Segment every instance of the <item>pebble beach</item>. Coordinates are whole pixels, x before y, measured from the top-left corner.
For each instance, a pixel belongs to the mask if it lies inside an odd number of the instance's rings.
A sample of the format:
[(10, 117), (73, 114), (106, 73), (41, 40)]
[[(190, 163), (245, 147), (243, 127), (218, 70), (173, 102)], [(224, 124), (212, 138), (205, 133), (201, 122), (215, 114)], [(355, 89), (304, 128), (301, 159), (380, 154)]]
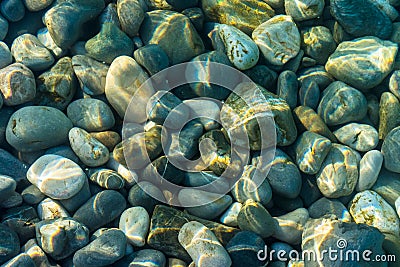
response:
[(400, 0), (0, 0), (0, 267), (324, 267), (399, 267), (400, 260)]

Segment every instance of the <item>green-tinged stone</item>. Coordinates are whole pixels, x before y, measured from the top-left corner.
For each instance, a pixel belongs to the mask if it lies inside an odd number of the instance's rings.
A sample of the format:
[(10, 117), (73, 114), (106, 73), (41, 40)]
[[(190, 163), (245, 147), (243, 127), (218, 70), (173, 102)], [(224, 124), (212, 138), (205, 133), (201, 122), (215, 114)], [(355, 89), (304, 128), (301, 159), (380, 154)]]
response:
[(398, 197), (400, 197), (400, 174), (398, 173), (391, 172), (387, 170), (384, 168), (382, 168), (378, 176), (378, 178), (372, 189), (385, 199), (390, 205), (395, 206), (395, 202)]
[(389, 92), (384, 92), (381, 96), (379, 106), (379, 139), (385, 139), (389, 132), (394, 128), (400, 125), (400, 104), (399, 99), (397, 99), (395, 95)]
[(90, 176), (91, 181), (96, 183), (103, 188), (109, 189), (113, 189), (117, 190), (121, 189), (124, 185), (124, 180), (116, 171), (105, 169), (101, 169)]
[(199, 218), (185, 213), (173, 208), (161, 205), (157, 205), (154, 211), (151, 220), (150, 232), (148, 236), (147, 243), (152, 247), (161, 251), (169, 256), (175, 257), (189, 261), (191, 260), (184, 248), (178, 243), (178, 236), (180, 228), (186, 223), (190, 221), (198, 221), (211, 230), (222, 244), (226, 245), (235, 234), (239, 232), (239, 229), (230, 227), (217, 223)]
[(301, 31), (302, 43), (302, 47), (307, 55), (316, 60), (317, 64), (325, 64), (329, 56), (336, 48), (336, 44), (331, 33), (329, 29), (323, 26), (314, 26), (316, 27), (311, 27)]

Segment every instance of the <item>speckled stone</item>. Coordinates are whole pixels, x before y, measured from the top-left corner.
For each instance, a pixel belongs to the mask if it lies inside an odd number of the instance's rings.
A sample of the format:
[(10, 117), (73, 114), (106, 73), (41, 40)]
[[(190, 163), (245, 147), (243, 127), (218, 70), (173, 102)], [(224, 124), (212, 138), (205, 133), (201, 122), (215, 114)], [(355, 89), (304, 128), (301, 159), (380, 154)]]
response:
[(378, 194), (374, 191), (369, 190), (365, 190), (355, 195), (352, 201), (349, 206), (349, 210), (353, 218), (356, 223), (362, 223), (367, 224), (374, 227), (378, 229), (383, 233), (390, 233), (395, 235), (399, 235), (399, 219), (394, 209)]
[(371, 150), (375, 148), (378, 144), (379, 139), (378, 138), (378, 134), (377, 130), (373, 127), (366, 124), (350, 123), (334, 131), (335, 136), (337, 137), (338, 141), (358, 151), (362, 152), (366, 152)]
[(335, 215), (336, 217), (344, 222), (351, 222), (352, 219), (350, 214), (346, 207), (339, 200), (331, 199), (330, 199), (323, 197), (316, 201), (308, 208), (309, 214), (311, 218), (321, 218), (325, 216)]
[(321, 16), (325, 5), (325, 1), (323, 0), (285, 0), (284, 3), (285, 9), (285, 13), (290, 16), (296, 21), (302, 21), (316, 18)]
[[(140, 35), (145, 45), (146, 44), (157, 44), (165, 51), (172, 65), (186, 61), (204, 52), (204, 45), (200, 37), (187, 17), (177, 12), (164, 10), (155, 10), (147, 13), (141, 26), (140, 31)], [(164, 29), (161, 31), (158, 29)]]
[(36, 92), (36, 85), (34, 75), (31, 70), (24, 65), (20, 63), (15, 63), (5, 67), (0, 70), (0, 88), (4, 104), (10, 106), (19, 105), (34, 99)]
[(133, 44), (130, 38), (112, 22), (107, 22), (102, 25), (100, 32), (95, 36), (86, 42), (85, 48), (89, 56), (99, 61), (104, 62), (111, 64), (115, 58), (123, 55), (127, 56), (131, 56), (133, 52)]
[(117, 144), (121, 142), (121, 137), (117, 132), (111, 131), (103, 131), (101, 132), (91, 132), (90, 135), (99, 141), (108, 148), (109, 151), (112, 151), (115, 147)]
[[(282, 66), (297, 55), (300, 49), (300, 34), (298, 29), (292, 18), (292, 17), (284, 15), (277, 15), (257, 27), (252, 34), (252, 38), (259, 47), (266, 60), (270, 63), (274, 65)], [(286, 29), (283, 32), (282, 29)]]
[(54, 56), (54, 57), (59, 58), (63, 56), (67, 53), (67, 50), (59, 47), (57, 45), (52, 38), (47, 28), (43, 28), (38, 30), (36, 35), (38, 39)]
[(112, 221), (116, 218), (124, 211), (126, 206), (126, 202), (124, 198), (121, 194), (116, 191), (112, 190), (105, 190), (97, 194), (92, 197), (75, 212), (73, 218), (84, 224), (88, 227), (91, 232), (103, 226)]
[(281, 98), (285, 100), (291, 109), (293, 109), (296, 107), (297, 103), (298, 85), (299, 87), (296, 74), (293, 72), (288, 70), (280, 73), (278, 77), (277, 86), (277, 92), (276, 94)]
[(83, 55), (77, 55), (72, 57), (72, 61), (73, 69), (79, 81), (80, 86), (83, 92), (89, 95), (97, 96), (103, 94), (105, 90), (106, 78), (109, 67), (107, 65), (97, 61), (87, 56)]
[(27, 9), (32, 12), (36, 12), (42, 10), (46, 8), (52, 4), (54, 0), (23, 0), (24, 3)]
[(87, 227), (81, 223), (71, 218), (61, 218), (53, 220), (46, 220), (36, 223), (35, 227), (36, 229), (36, 239), (39, 245), (43, 250), (45, 252), (53, 258), (57, 260), (64, 259), (71, 255), (77, 250), (86, 245), (89, 241), (89, 231)]
[(335, 42), (331, 33), (329, 29), (323, 26), (317, 26), (311, 27), (305, 29), (301, 31), (302, 45), (301, 45), (305, 52), (305, 54), (316, 60), (317, 64), (325, 64), (330, 54), (335, 50), (336, 46)]
[(77, 194), (82, 187), (86, 178), (86, 176), (81, 168), (74, 162), (66, 158), (55, 155), (44, 155), (34, 162), (28, 170), (27, 175), (28, 180), (37, 187), (44, 194), (54, 199), (67, 199)]
[(360, 2), (355, 0), (333, 0), (330, 6), (332, 15), (343, 27), (345, 31), (356, 37), (367, 36), (376, 36), (383, 39), (389, 38), (392, 31), (392, 22), (382, 9), (382, 5), (376, 4), (372, 1), (364, 1)]
[(68, 133), (72, 126), (71, 121), (59, 110), (51, 107), (37, 106), (28, 106), (30, 107), (25, 107), (18, 110), (11, 116), (6, 131), (6, 138), (8, 143), (16, 149), (23, 152), (29, 152), (36, 151), (59, 145), (65, 143), (68, 139)]
[(251, 231), (259, 235), (263, 238), (269, 237), (276, 232), (276, 228), (275, 221), (266, 209), (259, 203), (252, 200), (247, 200), (243, 205), (238, 215), (237, 219), (239, 228), (244, 231)]
[[(126, 110), (129, 104), (131, 99), (134, 95), (138, 97), (140, 93), (135, 94), (139, 88), (148, 78), (147, 74), (133, 58), (126, 56), (120, 56), (113, 61), (108, 71), (106, 79), (105, 90), (105, 94), (110, 104), (117, 112), (120, 117), (124, 118)], [(145, 100), (145, 104), (141, 99), (137, 99), (137, 105), (135, 105), (135, 111), (131, 109), (129, 119), (136, 118), (138, 123), (146, 121), (146, 107), (148, 98), (154, 94), (154, 90), (141, 90), (140, 95)]]
[(205, 1), (201, 1), (201, 7), (205, 14), (207, 20), (213, 21), (233, 26), (249, 35), (259, 25), (274, 16), (275, 14), (274, 10), (264, 1), (248, 0), (243, 1), (241, 0), (226, 0), (222, 1), (212, 0), (207, 0)]
[(80, 36), (82, 26), (90, 20), (98, 16), (105, 7), (104, 1), (100, 0), (93, 0), (82, 2), (78, 0), (71, 0), (67, 1), (60, 1), (46, 12), (43, 19), (44, 24), (46, 25), (54, 41), (60, 48), (68, 48), (78, 40)]
[(140, 27), (145, 15), (145, 11), (142, 6), (139, 0), (117, 0), (117, 7), (118, 17), (121, 24), (121, 29), (130, 36), (132, 37), (137, 35)]
[(125, 183), (123, 178), (115, 171), (106, 169), (100, 169), (92, 174), (91, 176), (90, 174), (90, 180), (95, 183), (99, 185), (101, 187), (107, 189), (111, 189), (118, 190), (124, 187)]
[(391, 130), (398, 126), (400, 123), (400, 118), (399, 114), (400, 110), (400, 103), (398, 98), (393, 94), (389, 92), (383, 92), (380, 99), (379, 106), (379, 139), (385, 139)]
[(126, 243), (126, 238), (124, 234), (121, 230), (117, 229), (109, 229), (102, 234), (86, 246), (82, 248), (75, 253), (73, 257), (73, 262), (74, 266), (79, 267), (89, 267), (108, 266), (120, 259), (125, 255)]
[(365, 97), (361, 92), (354, 88), (349, 86), (342, 82), (337, 81), (334, 82), (325, 89), (318, 107), (318, 113), (322, 118), (328, 126), (337, 125), (343, 124), (351, 121), (355, 121), (360, 120), (366, 116), (367, 112), (367, 101)]
[(58, 204), (60, 203), (49, 198), (46, 198), (38, 204), (37, 208), (39, 220), (47, 220), (70, 217), (69, 213), (65, 209), (62, 205)]
[(34, 71), (40, 71), (46, 69), (51, 66), (54, 62), (54, 58), (48, 49), (42, 45), (35, 35), (29, 34), (24, 34), (17, 37), (13, 42), (11, 48), (11, 52), (16, 61), (25, 65)]
[(6, 43), (0, 41), (0, 69), (1, 69), (11, 64), (12, 62), (12, 55), (9, 48)]
[(381, 151), (383, 155), (384, 159), (384, 165), (387, 170), (394, 172), (400, 173), (400, 165), (398, 153), (399, 153), (399, 147), (400, 141), (399, 143), (400, 133), (400, 127), (396, 127), (388, 133), (382, 145)]
[(221, 24), (218, 28), (219, 37), (220, 37), (223, 43), (225, 48), (225, 52), (233, 65), (240, 70), (246, 70), (251, 68), (257, 64), (259, 57), (259, 50), (257, 46), (251, 38), (243, 32), (236, 28), (232, 26)]
[(298, 209), (278, 217), (273, 218), (277, 221), (275, 232), (273, 235), (273, 237), (279, 240), (287, 243), (291, 245), (297, 245), (301, 243), (302, 239), (302, 234), (306, 223), (309, 218), (309, 214), (307, 209), (303, 208), (298, 208)]
[[(334, 53), (331, 54), (325, 66), (326, 70), (337, 79), (361, 90), (367, 90), (374, 87), (382, 82), (383, 79), (392, 71), (394, 64), (396, 54), (398, 49), (397, 44), (387, 41), (381, 40), (375, 37), (364, 37), (340, 43)], [(363, 27), (367, 28), (364, 24)]]
[(294, 145), (294, 147), (296, 154), (296, 162), (302, 172), (309, 174), (315, 174), (319, 171), (322, 164), (325, 158), (329, 152), (331, 148), (332, 144), (329, 139), (318, 134), (311, 132), (307, 131), (299, 136)]
[(332, 144), (330, 151), (321, 166), (320, 171), (316, 174), (318, 188), (325, 197), (332, 198), (336, 198), (350, 195), (355, 188), (358, 178), (357, 158), (355, 153), (347, 146), (336, 144)]
[(67, 57), (63, 57), (57, 61), (57, 62), (50, 70), (43, 73), (38, 77), (36, 81), (37, 85), (37, 94), (34, 100), (35, 104), (39, 105), (55, 107), (61, 110), (65, 109), (72, 99), (76, 91), (77, 87), (77, 83), (72, 64), (71, 58)]
[(102, 131), (107, 130), (113, 127), (115, 123), (114, 116), (109, 106), (101, 100), (89, 98), (84, 99), (79, 99), (75, 101), (70, 104), (67, 109), (67, 114), (74, 126), (79, 127), (87, 131)]
[(365, 154), (360, 162), (360, 176), (356, 188), (358, 192), (369, 189), (373, 186), (377, 179), (382, 166), (383, 160), (383, 154), (376, 150), (371, 150)]
[(179, 242), (187, 251), (195, 263), (199, 267), (203, 267), (210, 266), (221, 267), (230, 266), (232, 262), (227, 252), (212, 231), (202, 224), (196, 221), (192, 221), (183, 225), (179, 232), (178, 238)]
[(137, 247), (141, 247), (145, 245), (146, 238), (148, 230), (149, 230), (150, 222), (149, 214), (147, 212), (143, 207), (137, 206), (138, 207), (133, 207), (126, 210), (122, 213), (119, 222), (119, 228), (123, 231), (127, 238), (128, 242)]
[(82, 162), (86, 165), (90, 167), (95, 167), (100, 166), (106, 163), (109, 159), (109, 152), (107, 148), (99, 141), (92, 137), (89, 133), (82, 129), (77, 127), (73, 127), (69, 132), (69, 138), (70, 144), (72, 149)]
[(150, 75), (153, 75), (162, 70), (169, 67), (169, 60), (168, 56), (164, 50), (158, 45), (154, 44), (150, 44), (142, 47), (134, 51), (134, 58), (139, 64), (145, 68)]

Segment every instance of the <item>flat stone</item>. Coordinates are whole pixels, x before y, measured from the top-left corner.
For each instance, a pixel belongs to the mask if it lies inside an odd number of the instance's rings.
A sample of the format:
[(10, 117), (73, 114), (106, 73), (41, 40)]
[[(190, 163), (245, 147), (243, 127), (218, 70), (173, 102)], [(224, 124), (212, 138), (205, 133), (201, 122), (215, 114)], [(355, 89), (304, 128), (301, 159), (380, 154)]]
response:
[[(361, 90), (367, 90), (372, 88), (381, 83), (386, 76), (392, 71), (395, 58), (398, 49), (396, 44), (389, 41), (381, 40), (375, 37), (364, 37), (340, 43), (334, 53), (331, 54), (325, 66), (326, 70), (337, 79)], [(362, 28), (368, 28), (364, 23)], [(369, 19), (370, 14), (366, 15)], [(359, 10), (358, 5), (356, 10)]]
[(37, 187), (44, 194), (55, 199), (67, 199), (77, 194), (82, 187), (86, 178), (86, 176), (81, 168), (74, 162), (66, 158), (55, 155), (44, 155), (34, 162), (28, 170), (27, 175), (28, 180)]
[(369, 190), (365, 190), (355, 195), (353, 199), (349, 205), (349, 210), (355, 222), (359, 224), (362, 223), (372, 226), (378, 229), (383, 233), (388, 233), (396, 235), (399, 235), (399, 218), (396, 213), (396, 212), (379, 194), (374, 191)]
[(322, 118), (328, 126), (338, 125), (353, 121), (361, 120), (367, 113), (367, 101), (365, 97), (361, 92), (354, 88), (349, 86), (342, 82), (338, 81), (334, 82), (325, 89), (318, 107), (318, 113)]
[(179, 185), (186, 178), (184, 177), (185, 173), (182, 170), (174, 166), (166, 156), (161, 156), (153, 161), (143, 170), (142, 175), (146, 179), (158, 185), (162, 185), (163, 181), (160, 179), (164, 179), (174, 184)]
[(71, 218), (58, 218), (60, 219), (46, 220), (36, 223), (36, 239), (39, 245), (43, 250), (45, 252), (53, 258), (57, 260), (64, 259), (73, 254), (74, 252), (83, 247), (89, 242), (89, 231), (87, 227), (78, 221)]
[(212, 231), (205, 226), (200, 223), (196, 221), (192, 221), (183, 225), (179, 232), (178, 238), (179, 242), (187, 251), (197, 266), (201, 267), (212, 266), (220, 267), (229, 266), (233, 263), (232, 262), (227, 252)]
[[(274, 65), (282, 66), (299, 53), (301, 43), (299, 30), (294, 22), (292, 17), (284, 15), (277, 15), (257, 27), (252, 34), (252, 38), (259, 47), (266, 60), (270, 63)], [(283, 32), (282, 29), (286, 29)]]
[(249, 35), (259, 25), (275, 15), (274, 11), (267, 3), (254, 0), (247, 0), (243, 1), (237, 0), (226, 0), (222, 1), (212, 0), (208, 0), (204, 1), (201, 1), (201, 6), (207, 20), (229, 25), (233, 26)]
[(398, 126), (400, 123), (400, 117), (398, 112), (400, 112), (400, 103), (398, 98), (393, 94), (389, 92), (383, 92), (380, 99), (379, 106), (379, 139), (385, 139), (391, 130)]
[(276, 224), (275, 233), (274, 231), (273, 237), (277, 239), (287, 243), (291, 245), (299, 245), (302, 241), (302, 235), (305, 225), (309, 218), (309, 214), (307, 209), (303, 208), (299, 208), (295, 210), (284, 215), (278, 217), (274, 217)]
[(362, 152), (366, 152), (371, 150), (375, 148), (378, 144), (379, 139), (378, 138), (378, 131), (373, 127), (366, 124), (350, 123), (334, 131), (335, 136), (337, 137), (338, 141), (358, 151)]
[(137, 206), (138, 207), (133, 207), (126, 210), (122, 213), (119, 222), (119, 229), (124, 232), (127, 238), (128, 242), (137, 247), (141, 247), (145, 245), (146, 239), (150, 224), (150, 220), (149, 215), (143, 207)]
[(69, 138), (70, 144), (72, 149), (82, 162), (86, 165), (90, 167), (97, 167), (102, 165), (106, 163), (109, 159), (109, 152), (107, 148), (99, 141), (92, 137), (89, 133), (82, 129), (77, 127), (73, 127), (69, 132)]
[(95, 96), (103, 94), (105, 91), (106, 78), (109, 66), (84, 55), (77, 55), (72, 57), (72, 61), (73, 69), (79, 81), (80, 86), (83, 92), (89, 95)]
[(11, 52), (16, 62), (23, 64), (34, 71), (39, 71), (44, 70), (51, 66), (54, 62), (54, 58), (48, 49), (42, 45), (42, 44), (37, 38), (37, 37), (31, 34), (24, 34), (17, 37), (13, 42), (11, 48)]
[(18, 110), (12, 115), (7, 126), (6, 133), (7, 142), (16, 149), (23, 152), (32, 152), (62, 144), (66, 142), (69, 130), (72, 128), (72, 123), (62, 112), (57, 109), (51, 107), (37, 106), (28, 106), (30, 107), (25, 107)]
[[(140, 35), (145, 45), (152, 44), (157, 44), (165, 51), (169, 58), (172, 65), (186, 61), (204, 52), (204, 45), (200, 37), (187, 17), (177, 12), (164, 10), (155, 10), (147, 13), (141, 26), (140, 31)], [(161, 31), (158, 29), (164, 29)]]
[(383, 156), (381, 152), (377, 150), (372, 150), (365, 153), (361, 160), (359, 170), (360, 172), (358, 182), (356, 186), (356, 191), (359, 192), (366, 190), (371, 189), (377, 180), (380, 171), (382, 166), (383, 160)]
[(121, 230), (115, 229), (111, 229), (106, 231), (93, 241), (86, 246), (82, 248), (75, 253), (73, 257), (73, 262), (74, 266), (81, 267), (87, 267), (108, 266), (120, 259), (125, 255), (126, 243), (126, 238), (124, 234)]
[(320, 169), (323, 162), (330, 150), (332, 145), (331, 141), (327, 138), (315, 133), (307, 131), (301, 134), (294, 145), (294, 147), (296, 154), (296, 162), (302, 172), (309, 174), (316, 174)]
[[(216, 122), (219, 120), (220, 112), (220, 107), (216, 101), (204, 99), (197, 99), (195, 100), (191, 99), (188, 100), (184, 100), (183, 103), (190, 108), (190, 115), (189, 117), (193, 118), (197, 118), (201, 123), (206, 131), (213, 130), (219, 127), (219, 123)], [(205, 116), (207, 117), (202, 117)]]
[(316, 174), (318, 188), (325, 197), (332, 198), (336, 198), (350, 195), (355, 188), (358, 178), (358, 163), (356, 154), (347, 146), (336, 144), (332, 144), (330, 151), (323, 162), (319, 172)]
[(105, 90), (105, 94), (110, 104), (117, 112), (120, 117), (124, 118), (126, 110), (133, 96), (137, 97), (135, 104), (135, 112), (131, 109), (129, 115), (130, 119), (134, 118), (138, 120), (133, 122), (141, 123), (146, 121), (146, 107), (148, 98), (154, 94), (154, 90), (147, 89), (137, 92), (139, 88), (148, 78), (147, 74), (133, 58), (126, 56), (120, 56), (113, 61), (108, 71), (106, 79)]
[(146, 10), (144, 10), (139, 0), (118, 0), (117, 3), (117, 7), (118, 17), (121, 24), (121, 29), (130, 36), (132, 37), (137, 35), (139, 31), (142, 22), (143, 22)]
[(31, 70), (24, 65), (20, 63), (15, 63), (5, 67), (0, 70), (0, 89), (2, 94), (2, 98), (5, 105), (12, 106), (19, 105), (34, 99), (36, 92), (36, 86), (35, 79), (34, 75)]
[(349, 212), (342, 202), (338, 200), (325, 198), (326, 197), (323, 197), (313, 203), (308, 209), (310, 217), (315, 219), (320, 218), (326, 217), (331, 215), (335, 215), (338, 219), (343, 221), (344, 222), (351, 222), (352, 220), (351, 216)]
[(36, 81), (37, 85), (37, 94), (34, 100), (35, 104), (40, 105), (54, 107), (59, 109), (64, 110), (71, 101), (74, 96), (77, 89), (77, 82), (72, 65), (71, 57), (64, 57), (59, 59), (55, 65), (49, 70), (43, 73), (38, 77)]
[(323, 12), (325, 4), (325, 1), (321, 0), (286, 0), (285, 2), (284, 0), (285, 12), (286, 14), (291, 16), (295, 21), (302, 21), (317, 18), (321, 16)]
[(316, 83), (321, 90), (323, 90), (329, 85), (333, 82), (335, 81), (334, 77), (329, 73), (326, 71), (325, 67), (320, 65), (315, 65), (317, 66), (307, 67), (303, 68), (297, 71), (298, 81), (302, 84), (306, 84), (312, 81)]
[(105, 190), (97, 194), (92, 197), (75, 212), (73, 218), (84, 224), (88, 227), (91, 232), (103, 226), (117, 218), (125, 209), (126, 205), (126, 201), (122, 195), (116, 191), (112, 190)]

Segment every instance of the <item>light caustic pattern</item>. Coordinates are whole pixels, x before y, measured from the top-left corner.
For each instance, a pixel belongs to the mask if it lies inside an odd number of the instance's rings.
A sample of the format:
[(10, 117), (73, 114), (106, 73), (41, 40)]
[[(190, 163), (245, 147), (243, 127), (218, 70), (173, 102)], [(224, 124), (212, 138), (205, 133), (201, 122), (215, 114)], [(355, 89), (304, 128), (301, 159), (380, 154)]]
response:
[[(171, 205), (185, 207), (192, 207), (205, 205), (220, 198), (231, 190), (240, 177), (253, 152), (250, 148), (248, 134), (246, 128), (246, 119), (242, 119), (240, 114), (235, 114), (233, 109), (222, 101), (212, 98), (199, 96), (191, 99), (192, 105), (180, 104), (170, 111), (162, 124), (161, 137), (163, 152), (170, 164), (179, 169), (186, 172), (199, 172), (207, 169), (211, 158), (216, 155), (216, 144), (209, 138), (202, 139), (198, 146), (200, 155), (197, 159), (189, 159), (170, 147), (179, 147), (179, 133), (187, 123), (198, 118), (207, 118), (216, 121), (221, 125), (228, 135), (231, 147), (230, 162), (218, 179), (204, 185), (196, 187), (186, 187), (172, 183), (164, 178), (155, 170), (142, 176), (137, 166), (148, 166), (152, 162), (145, 148), (141, 150), (143, 155), (135, 155), (129, 147), (123, 147), (124, 155), (127, 167), (131, 170), (139, 173), (137, 182), (146, 193), (158, 200)], [(132, 136), (128, 126), (133, 123), (145, 125), (150, 121), (148, 117), (149, 112), (154, 106), (154, 97), (160, 99), (169, 91), (182, 85), (203, 83), (205, 90), (210, 89), (210, 85), (216, 85), (227, 89), (229, 93), (233, 92), (244, 101), (248, 109), (248, 114), (255, 114), (251, 119), (256, 120), (259, 128), (259, 140), (261, 148), (258, 152), (256, 171), (252, 177), (253, 184), (252, 189), (254, 190), (263, 182), (267, 175), (275, 153), (276, 137), (274, 120), (266, 101), (258, 86), (245, 75), (232, 67), (222, 64), (203, 61), (197, 61), (172, 66), (154, 75), (141, 85), (132, 98), (126, 112), (122, 132), (123, 142)], [(206, 107), (211, 101), (221, 107), (219, 118), (211, 116)], [(179, 197), (179, 193), (186, 196), (189, 188), (204, 191), (204, 197)], [(142, 147), (146, 147), (145, 138), (146, 127), (143, 127), (143, 132), (139, 133)], [(241, 83), (247, 83), (246, 92), (236, 90)], [(262, 112), (254, 107), (255, 103), (264, 103)], [(125, 142), (123, 146), (128, 146), (130, 142)], [(181, 120), (183, 113), (186, 120)], [(223, 183), (230, 186), (219, 186)], [(222, 115), (229, 112), (229, 116)], [(258, 126), (251, 123), (252, 127)], [(149, 182), (153, 185), (148, 187)], [(227, 117), (231, 119), (223, 119)]]

